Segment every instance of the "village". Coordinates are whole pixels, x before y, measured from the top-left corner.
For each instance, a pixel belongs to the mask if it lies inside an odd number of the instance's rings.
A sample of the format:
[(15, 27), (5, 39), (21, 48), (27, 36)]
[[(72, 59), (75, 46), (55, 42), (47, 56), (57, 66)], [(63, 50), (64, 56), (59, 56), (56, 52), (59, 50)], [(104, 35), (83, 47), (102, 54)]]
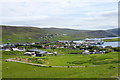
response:
[[(91, 54), (105, 54), (110, 52), (114, 52), (116, 50), (111, 47), (113, 46), (107, 46), (103, 47), (99, 45), (104, 44), (104, 41), (101, 39), (90, 39), (86, 38), (86, 39), (78, 41), (71, 41), (63, 40), (53, 41), (43, 42), (39, 42), (27, 43), (29, 42), (21, 43), (9, 43), (1, 45), (0, 47), (2, 51), (25, 51), (24, 56), (30, 56), (34, 57), (36, 56), (40, 57), (44, 56), (53, 55), (55, 56), (60, 54), (60, 53), (56, 51), (52, 51), (52, 50), (57, 49), (69, 49), (73, 51), (69, 52), (66, 53), (70, 54), (88, 54), (86, 55)], [(51, 51), (48, 50), (51, 49)], [(95, 46), (98, 45), (100, 46)], [(79, 50), (81, 51), (78, 51)]]

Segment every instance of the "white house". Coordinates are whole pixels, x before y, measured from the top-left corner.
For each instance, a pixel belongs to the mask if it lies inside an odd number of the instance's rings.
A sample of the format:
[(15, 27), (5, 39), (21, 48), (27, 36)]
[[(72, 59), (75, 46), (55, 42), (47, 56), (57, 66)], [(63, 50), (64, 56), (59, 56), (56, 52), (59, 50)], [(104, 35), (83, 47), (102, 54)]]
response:
[(26, 55), (34, 57), (36, 56), (35, 52), (25, 52), (24, 55)]
[(57, 52), (52, 52), (56, 55), (59, 53)]
[(5, 51), (11, 51), (11, 49), (5, 49)]
[(25, 51), (25, 48), (12, 48), (13, 51)]
[(54, 54), (49, 52), (46, 54), (50, 55)]
[(86, 49), (83, 53), (82, 51), (82, 54), (89, 54), (91, 53), (87, 50)]
[(95, 39), (97, 38), (93, 39), (89, 39), (88, 38), (84, 39), (85, 44), (86, 43), (88, 43), (92, 44), (90, 43), (95, 44), (103, 44), (105, 42), (101, 39)]
[(59, 53), (57, 52), (52, 52), (54, 53), (49, 52), (46, 54), (51, 55), (57, 55)]

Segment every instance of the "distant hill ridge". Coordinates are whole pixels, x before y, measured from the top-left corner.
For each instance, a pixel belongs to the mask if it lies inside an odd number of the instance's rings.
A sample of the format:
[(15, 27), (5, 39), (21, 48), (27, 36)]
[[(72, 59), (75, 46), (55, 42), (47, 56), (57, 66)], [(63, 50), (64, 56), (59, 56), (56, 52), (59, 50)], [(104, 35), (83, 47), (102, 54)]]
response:
[(38, 42), (45, 41), (64, 40), (78, 40), (86, 38), (92, 38), (107, 37), (116, 37), (118, 36), (117, 32), (118, 34), (117, 30), (118, 31), (117, 29), (105, 30), (79, 30), (69, 29), (53, 28), (41, 28), (33, 27), (17, 26), (9, 26), (1, 25), (0, 27), (2, 27), (2, 37), (3, 43), (12, 42)]

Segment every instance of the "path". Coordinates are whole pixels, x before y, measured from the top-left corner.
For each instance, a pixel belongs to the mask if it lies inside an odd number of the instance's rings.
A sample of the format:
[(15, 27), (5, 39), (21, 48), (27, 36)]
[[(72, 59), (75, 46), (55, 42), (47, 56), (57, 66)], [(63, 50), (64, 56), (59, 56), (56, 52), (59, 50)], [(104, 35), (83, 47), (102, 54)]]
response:
[(12, 60), (16, 58), (12, 58), (10, 59), (6, 59), (6, 62), (11, 62), (9, 61), (22, 63), (29, 64), (34, 66), (47, 67), (65, 67), (69, 68), (74, 67), (92, 67), (97, 65), (87, 66), (51, 66), (39, 64), (31, 63), (20, 61), (16, 60)]

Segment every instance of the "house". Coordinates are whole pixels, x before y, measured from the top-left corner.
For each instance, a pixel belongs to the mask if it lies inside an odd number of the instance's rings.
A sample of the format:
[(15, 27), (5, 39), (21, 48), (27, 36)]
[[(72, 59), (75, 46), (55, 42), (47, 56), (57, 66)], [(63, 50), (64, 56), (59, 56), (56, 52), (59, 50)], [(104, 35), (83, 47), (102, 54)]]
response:
[(2, 48), (8, 45), (6, 44), (1, 44), (0, 47)]
[(105, 54), (107, 52), (105, 51), (97, 51), (99, 52), (95, 52), (95, 54)]
[(32, 43), (31, 44), (31, 45), (35, 45), (35, 42), (34, 42)]
[(25, 51), (25, 48), (12, 48), (13, 51)]
[(29, 51), (34, 52), (35, 52), (36, 56), (42, 57), (43, 56), (47, 55), (47, 52), (49, 51), (38, 50), (40, 49), (32, 49)]
[(81, 40), (77, 41), (74, 41), (72, 42), (77, 44), (79, 45), (84, 43), (83, 42), (82, 40)]
[(90, 39), (86, 38), (85, 40), (84, 38), (84, 43), (95, 44), (103, 44), (105, 42), (101, 39)]
[(83, 53), (82, 51), (82, 54), (89, 54), (91, 53), (87, 50), (86, 49)]
[(73, 41), (63, 40), (58, 40), (58, 42), (65, 43), (69, 43)]
[(11, 49), (9, 48), (7, 48), (2, 50), (6, 51), (11, 51)]
[(47, 55), (57, 55), (59, 53), (57, 52), (48, 52)]
[(55, 54), (53, 53), (47, 52), (49, 53), (46, 54), (51, 55)]
[(0, 46), (1, 48), (5, 46), (1, 44)]
[(54, 55), (57, 55), (59, 53), (57, 52), (53, 52)]
[(35, 52), (25, 52), (24, 55), (35, 57), (36, 56)]
[(58, 47), (60, 48), (64, 48), (64, 46), (60, 46), (62, 47)]

